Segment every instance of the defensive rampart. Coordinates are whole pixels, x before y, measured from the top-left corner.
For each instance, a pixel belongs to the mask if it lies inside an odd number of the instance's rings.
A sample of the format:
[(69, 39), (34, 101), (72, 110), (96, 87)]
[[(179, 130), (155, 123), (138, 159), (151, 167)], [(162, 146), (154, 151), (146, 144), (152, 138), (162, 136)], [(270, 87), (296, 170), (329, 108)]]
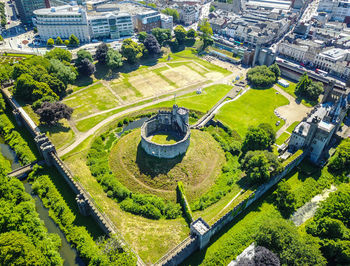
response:
[[(304, 159), (306, 152), (299, 154), (296, 158), (286, 165), (284, 171), (270, 179), (270, 181), (258, 187), (250, 196), (224, 215), (211, 226), (210, 226), (201, 218), (198, 219), (191, 224), (191, 235), (161, 258), (155, 265), (177, 265), (182, 262), (194, 252), (199, 249), (205, 248), (209, 243), (211, 238), (217, 233), (226, 225), (234, 219), (254, 202), (261, 198), (261, 196), (276, 184)], [(196, 226), (196, 222), (200, 224), (200, 226)], [(199, 227), (199, 230), (195, 229)]]

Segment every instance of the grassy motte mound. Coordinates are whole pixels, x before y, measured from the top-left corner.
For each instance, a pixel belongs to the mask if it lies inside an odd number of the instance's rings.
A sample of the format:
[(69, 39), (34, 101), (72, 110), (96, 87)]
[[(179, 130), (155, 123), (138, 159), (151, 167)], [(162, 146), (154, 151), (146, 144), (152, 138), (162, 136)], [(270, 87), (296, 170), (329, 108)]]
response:
[(225, 162), (225, 157), (224, 152), (219, 145), (209, 133), (196, 130), (191, 130), (191, 143), (185, 155), (170, 159), (160, 159), (149, 155), (145, 153), (140, 144), (140, 128), (121, 138), (112, 149), (110, 154), (109, 161), (110, 167), (117, 179), (129, 189), (134, 192), (149, 193), (157, 195), (167, 199), (176, 200), (176, 186), (178, 181), (182, 181), (186, 187), (187, 197), (190, 202), (196, 199), (202, 194), (210, 189), (221, 172), (221, 168)]

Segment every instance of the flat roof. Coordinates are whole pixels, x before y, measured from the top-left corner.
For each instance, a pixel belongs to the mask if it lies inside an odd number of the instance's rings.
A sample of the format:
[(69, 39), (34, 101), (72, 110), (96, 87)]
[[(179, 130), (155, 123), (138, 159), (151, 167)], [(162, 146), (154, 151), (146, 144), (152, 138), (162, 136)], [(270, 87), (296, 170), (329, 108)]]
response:
[(197, 220), (193, 225), (193, 226), (201, 235), (205, 234), (208, 230), (209, 229), (201, 220)]

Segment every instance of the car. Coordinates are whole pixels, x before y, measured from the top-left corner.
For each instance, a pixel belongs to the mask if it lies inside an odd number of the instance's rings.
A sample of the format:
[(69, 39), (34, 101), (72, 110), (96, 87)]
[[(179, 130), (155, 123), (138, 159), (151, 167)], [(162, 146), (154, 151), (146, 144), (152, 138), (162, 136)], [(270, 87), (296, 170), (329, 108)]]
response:
[(280, 125), (280, 121), (279, 120), (276, 122), (276, 126), (279, 126)]

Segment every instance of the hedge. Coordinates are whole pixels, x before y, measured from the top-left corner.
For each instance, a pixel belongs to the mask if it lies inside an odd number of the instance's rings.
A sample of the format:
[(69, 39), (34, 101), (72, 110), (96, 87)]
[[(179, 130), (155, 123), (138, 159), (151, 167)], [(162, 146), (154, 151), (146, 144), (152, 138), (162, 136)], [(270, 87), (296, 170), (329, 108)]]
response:
[(191, 224), (193, 221), (192, 212), (188, 203), (186, 199), (183, 183), (180, 180), (177, 184), (177, 188), (178, 198), (182, 207), (183, 212), (186, 220), (188, 224)]
[(29, 147), (26, 141), (21, 137), (20, 133), (16, 131), (14, 126), (6, 115), (7, 114), (1, 113), (0, 116), (0, 133), (4, 138), (5, 142), (14, 150), (20, 162), (24, 165), (29, 164), (37, 159)]
[[(118, 261), (120, 264), (119, 256), (125, 256), (126, 261), (130, 261), (130, 257), (135, 256), (130, 252), (126, 255), (122, 249), (119, 254), (113, 254), (113, 258), (108, 257), (96, 244), (88, 232), (85, 227), (75, 225), (74, 222), (76, 217), (70, 209), (50, 179), (47, 175), (40, 175), (36, 172), (40, 167), (36, 167), (29, 175), (29, 180), (34, 181), (32, 186), (33, 192), (40, 197), (45, 207), (49, 209), (49, 215), (60, 228), (65, 235), (67, 239), (78, 252), (79, 255), (86, 264), (93, 265), (117, 265), (112, 262)], [(136, 265), (136, 257), (131, 260), (134, 261)]]

